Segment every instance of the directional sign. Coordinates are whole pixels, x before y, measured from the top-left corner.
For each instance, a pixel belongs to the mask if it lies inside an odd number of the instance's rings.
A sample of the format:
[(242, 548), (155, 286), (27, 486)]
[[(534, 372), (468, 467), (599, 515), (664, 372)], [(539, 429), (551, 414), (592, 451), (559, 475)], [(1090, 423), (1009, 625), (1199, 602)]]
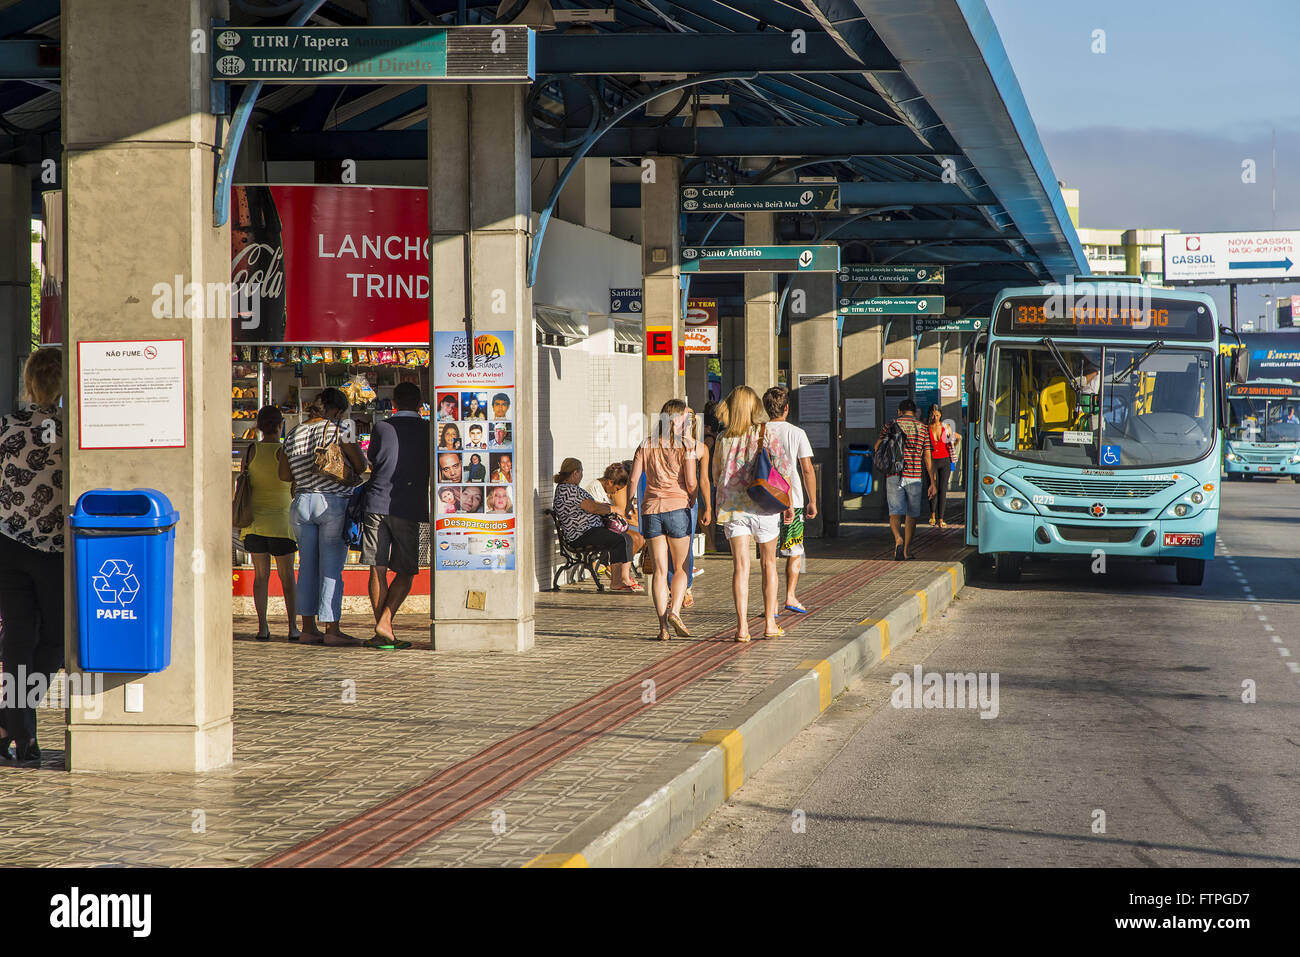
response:
[(913, 383), (914, 399), (922, 416), (926, 415), (931, 406), (939, 404), (940, 392), (939, 370), (935, 368), (917, 368)]
[(673, 359), (673, 339), (671, 326), (646, 326), (645, 331), (645, 358), (650, 361), (667, 361)]
[(610, 314), (642, 314), (642, 290), (638, 288), (610, 288)]
[(1253, 232), (1182, 234), (1167, 234), (1163, 237), (1164, 281), (1170, 284), (1187, 284), (1225, 282), (1249, 282), (1300, 279), (1300, 229)]
[(877, 297), (865, 299), (854, 299), (843, 297), (839, 299), (839, 313), (845, 315), (928, 315), (943, 316), (945, 309), (945, 300), (943, 296), (930, 296), (928, 297)]
[(751, 246), (721, 246), (681, 247), (681, 272), (836, 272), (839, 267), (839, 246), (834, 244), (823, 245)]
[(917, 334), (921, 333), (936, 332), (946, 333), (953, 332), (977, 332), (987, 327), (988, 318), (963, 317), (954, 319), (940, 318), (917, 318), (912, 323), (912, 331)]
[(858, 264), (843, 264), (840, 269), (839, 282), (915, 283), (944, 283), (944, 266), (894, 264), (884, 265)]
[(682, 187), (680, 197), (682, 212), (697, 213), (773, 211), (838, 211), (839, 207), (839, 184), (788, 184), (784, 185), (699, 186)]
[(534, 33), (527, 26), (422, 27), (221, 27), (212, 29), (212, 79), (236, 82), (267, 80), (283, 83), (345, 83), (470, 82), (528, 83), (534, 79)]

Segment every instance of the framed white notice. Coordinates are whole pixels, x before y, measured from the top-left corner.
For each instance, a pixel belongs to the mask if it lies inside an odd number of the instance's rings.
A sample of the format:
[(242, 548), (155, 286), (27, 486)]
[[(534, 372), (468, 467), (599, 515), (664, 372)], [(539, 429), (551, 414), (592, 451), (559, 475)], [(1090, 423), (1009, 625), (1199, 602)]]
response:
[(876, 427), (876, 398), (846, 398), (845, 403), (845, 427), (849, 429), (870, 429)]
[(799, 425), (807, 430), (808, 422), (829, 422), (831, 418), (831, 405), (830, 376), (826, 374), (800, 374), (798, 378), (797, 391), (798, 413)]
[(178, 448), (186, 446), (184, 341), (180, 339), (155, 340), (95, 340), (78, 342), (79, 448), (86, 449)]

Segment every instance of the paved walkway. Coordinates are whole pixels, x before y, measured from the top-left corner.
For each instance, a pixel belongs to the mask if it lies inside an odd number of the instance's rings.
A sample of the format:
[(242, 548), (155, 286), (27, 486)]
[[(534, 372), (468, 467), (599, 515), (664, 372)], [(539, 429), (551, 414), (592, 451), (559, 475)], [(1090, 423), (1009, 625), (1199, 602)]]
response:
[[(235, 763), (207, 775), (64, 774), (61, 711), (42, 710), (39, 734), (48, 747), (41, 769), (0, 768), (0, 865), (521, 865), (547, 850), (804, 659), (824, 657), (839, 636), (963, 553), (960, 528), (918, 530), (918, 561), (894, 563), (888, 532), (878, 526), (847, 528), (839, 540), (814, 543), (799, 593), (811, 615), (782, 614), (785, 639), (738, 644), (725, 639), (733, 633), (729, 559), (710, 554), (695, 585), (696, 605), (685, 617), (696, 638), (658, 642), (648, 597), (596, 593), (591, 583), (537, 596), (537, 645), (529, 655), (434, 655), (415, 615), (399, 623), (416, 647), (406, 653), (254, 642), (255, 620), (235, 620)], [(750, 602), (761, 593), (755, 570)], [(343, 623), (362, 633), (361, 617)]]

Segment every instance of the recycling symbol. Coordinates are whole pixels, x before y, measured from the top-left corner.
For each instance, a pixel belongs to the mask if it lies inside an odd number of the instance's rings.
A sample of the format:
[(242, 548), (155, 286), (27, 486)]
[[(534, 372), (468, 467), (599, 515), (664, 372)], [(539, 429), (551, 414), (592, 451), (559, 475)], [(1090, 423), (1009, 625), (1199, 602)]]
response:
[(110, 605), (114, 604), (127, 605), (134, 600), (140, 589), (140, 583), (132, 571), (132, 566), (128, 561), (117, 559), (108, 559), (102, 564), (98, 574), (92, 577), (92, 585), (101, 602)]

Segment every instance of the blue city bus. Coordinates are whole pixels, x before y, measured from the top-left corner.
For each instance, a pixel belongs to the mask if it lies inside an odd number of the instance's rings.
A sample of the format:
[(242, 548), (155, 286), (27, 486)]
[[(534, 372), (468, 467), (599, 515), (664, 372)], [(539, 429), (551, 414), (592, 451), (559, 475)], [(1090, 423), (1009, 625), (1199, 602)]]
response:
[(1253, 379), (1246, 383), (1228, 385), (1229, 414), (1224, 454), (1224, 471), (1228, 480), (1249, 480), (1255, 477), (1278, 479), (1288, 477), (1300, 484), (1300, 384), (1286, 379)]
[(1218, 360), (1220, 333), (1213, 301), (1203, 294), (1091, 278), (1061, 286), (1010, 288), (996, 296), (987, 333), (977, 336), (967, 354), (967, 382), (971, 392), (967, 442), (967, 543), (993, 558), (999, 581), (1019, 581), (1025, 557), (1097, 557), (1099, 549), (1107, 560), (1142, 559), (1175, 565), (1180, 584), (1200, 585), (1207, 560), (1213, 557), (1219, 509), (1221, 431), (1226, 421), (1224, 378), (1244, 379), (1241, 362), (1226, 373)]

